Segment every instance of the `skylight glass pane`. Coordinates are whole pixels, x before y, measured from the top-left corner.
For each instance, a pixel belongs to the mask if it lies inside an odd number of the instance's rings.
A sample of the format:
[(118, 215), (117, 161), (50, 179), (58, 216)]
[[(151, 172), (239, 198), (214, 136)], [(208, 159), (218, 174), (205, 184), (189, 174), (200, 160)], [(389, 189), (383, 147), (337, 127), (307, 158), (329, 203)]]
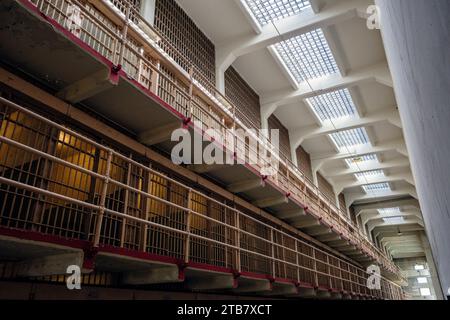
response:
[(427, 278), (425, 277), (419, 277), (418, 276), (417, 281), (419, 284), (424, 284), (428, 283)]
[(263, 26), (273, 21), (279, 20), (291, 16), (296, 15), (305, 10), (311, 8), (309, 0), (245, 0), (245, 1), (251, 12), (261, 26)]
[(400, 214), (400, 208), (396, 207), (398, 208), (388, 208), (378, 209), (379, 214), (384, 215), (389, 215)]
[(415, 265), (414, 269), (417, 271), (420, 271), (425, 269), (425, 266), (423, 265)]
[(400, 223), (404, 222), (404, 218), (402, 217), (390, 217), (386, 218), (383, 218), (383, 221), (387, 223)]
[(370, 171), (357, 173), (354, 175), (359, 179), (372, 178), (380, 176), (384, 176), (384, 172), (381, 170), (372, 170), (374, 171)]
[(337, 132), (330, 135), (332, 139), (339, 148), (351, 147), (359, 145), (364, 145), (369, 143), (369, 139), (365, 128), (359, 128), (355, 129), (347, 130)]
[(388, 183), (381, 183), (377, 184), (371, 184), (363, 186), (364, 191), (367, 193), (375, 193), (380, 192), (391, 191), (390, 187)]
[(309, 98), (308, 97), (307, 101), (311, 106), (315, 112), (322, 122), (328, 120), (338, 119), (348, 117), (354, 117), (356, 114), (356, 108), (352, 99), (350, 93), (348, 89), (344, 89)]
[(312, 31), (287, 40), (281, 42), (275, 45), (277, 51), (286, 66), (294, 77), (297, 83), (331, 74), (335, 74), (339, 72), (336, 62), (334, 58), (323, 33), (321, 29), (317, 29)]
[(363, 156), (347, 159), (345, 159), (346, 162), (349, 167), (355, 165), (368, 161), (378, 161), (378, 159), (376, 155), (374, 154), (371, 154)]

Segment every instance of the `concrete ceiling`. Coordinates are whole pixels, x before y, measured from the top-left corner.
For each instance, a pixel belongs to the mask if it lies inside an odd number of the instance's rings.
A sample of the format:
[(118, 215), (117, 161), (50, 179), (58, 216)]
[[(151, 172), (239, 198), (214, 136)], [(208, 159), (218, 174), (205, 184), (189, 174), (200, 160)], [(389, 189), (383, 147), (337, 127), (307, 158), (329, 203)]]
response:
[[(232, 65), (239, 73), (252, 87), (259, 95), (267, 92), (289, 88), (290, 84), (288, 80), (274, 58), (267, 49), (262, 49), (240, 57)], [(262, 69), (261, 66), (265, 66)]]
[[(366, 22), (368, 6), (373, 4), (373, 0), (311, 0), (313, 11), (277, 21), (261, 28), (251, 18), (251, 14), (246, 11), (240, 0), (176, 0), (180, 5), (216, 45), (216, 67), (219, 89), (223, 87), (223, 73), (231, 64), (260, 96), (262, 107), (262, 124), (274, 113), (289, 131), (292, 147), (300, 145), (311, 154), (313, 169), (323, 174), (337, 191), (343, 190), (348, 205), (374, 204), (406, 197), (413, 199), (417, 197), (410, 168), (394, 91), (380, 31), (367, 28)], [(269, 46), (319, 27), (322, 29), (341, 74), (324, 79), (310, 81), (308, 86), (295, 84), (277, 57), (270, 52)], [(366, 128), (371, 146), (356, 149), (346, 153), (338, 150), (326, 133), (337, 128), (324, 128), (305, 101), (307, 97), (344, 88), (349, 89), (360, 119), (339, 124), (338, 129), (343, 130), (362, 126)], [(383, 169), (392, 191), (374, 195), (366, 195), (354, 175), (344, 161), (345, 157), (365, 155), (371, 153), (377, 154), (379, 163), (369, 169)], [(396, 236), (389, 238), (394, 255), (403, 247), (397, 243), (410, 242), (413, 246), (417, 238)], [(379, 221), (368, 220), (375, 231), (393, 226)], [(406, 221), (420, 228), (422, 223), (419, 216), (404, 216)]]

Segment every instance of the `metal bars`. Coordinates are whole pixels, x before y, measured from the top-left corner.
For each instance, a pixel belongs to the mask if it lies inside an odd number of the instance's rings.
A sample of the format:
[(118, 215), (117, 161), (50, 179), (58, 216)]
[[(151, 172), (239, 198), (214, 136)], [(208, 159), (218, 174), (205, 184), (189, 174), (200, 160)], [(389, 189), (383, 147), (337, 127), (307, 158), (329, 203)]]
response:
[[(220, 136), (225, 138), (222, 144), (236, 147), (237, 135), (231, 137), (233, 141), (229, 141), (225, 130), (247, 128), (240, 119), (242, 115), (236, 106), (214, 89), (214, 85), (208, 85), (210, 81), (204, 78), (178, 50), (156, 30), (143, 19), (135, 7), (128, 5), (128, 17), (119, 10), (112, 10), (112, 4), (96, 7), (90, 2), (82, 0), (31, 0), (43, 14), (55, 20), (93, 48), (116, 64), (121, 64), (128, 76), (139, 82), (186, 117), (191, 116), (202, 122), (202, 129), (215, 128), (221, 132)], [(327, 223), (334, 226), (335, 230), (362, 248), (385, 268), (393, 272), (398, 272), (398, 268), (361, 233), (350, 219), (340, 213), (338, 207), (323, 194), (314, 185), (290, 160), (288, 156), (280, 155), (280, 169), (277, 175), (268, 178), (268, 180), (286, 190), (286, 180), (289, 187), (285, 192), (291, 194), (291, 198), (299, 200), (317, 213)], [(80, 186), (71, 190), (80, 197), (90, 193)], [(74, 217), (78, 215), (85, 216), (80, 207), (64, 208), (73, 211)], [(184, 62), (178, 62), (171, 58), (162, 48), (169, 50)], [(244, 143), (246, 153), (255, 152), (248, 143)], [(186, 71), (181, 70), (180, 65), (185, 66), (184, 70), (194, 70), (192, 78)], [(100, 190), (101, 181), (94, 185), (96, 191)], [(84, 157), (93, 161), (93, 155), (88, 153)], [(114, 202), (116, 206), (123, 205), (123, 200)], [(271, 145), (269, 141), (262, 141), (269, 149)], [(100, 159), (103, 167), (106, 159)], [(166, 246), (170, 247), (174, 244), (170, 242)], [(81, 184), (89, 182), (82, 180)], [(127, 0), (121, 0), (122, 4)], [(117, 227), (112, 224), (111, 228)]]
[[(106, 146), (102, 145), (4, 98), (0, 98), (1, 125), (0, 130), (0, 196), (1, 200), (0, 225), (78, 239), (84, 237), (80, 230), (93, 230), (90, 238), (94, 245), (124, 246), (136, 250), (142, 249), (147, 252), (176, 258), (188, 263), (192, 261), (247, 272), (266, 275), (338, 290), (350, 287), (374, 296), (376, 292), (367, 291), (365, 282), (366, 276), (363, 270), (314, 247), (282, 230), (265, 223), (177, 181)], [(384, 298), (388, 298), (401, 289), (383, 278), (386, 289)], [(52, 174), (35, 179), (44, 163), (52, 168)], [(352, 278), (342, 276), (353, 267)], [(83, 219), (79, 214), (74, 216), (73, 210), (92, 219)], [(55, 143), (55, 148), (48, 147), (51, 142)], [(46, 205), (37, 206), (38, 200)], [(93, 198), (87, 195), (93, 191)]]

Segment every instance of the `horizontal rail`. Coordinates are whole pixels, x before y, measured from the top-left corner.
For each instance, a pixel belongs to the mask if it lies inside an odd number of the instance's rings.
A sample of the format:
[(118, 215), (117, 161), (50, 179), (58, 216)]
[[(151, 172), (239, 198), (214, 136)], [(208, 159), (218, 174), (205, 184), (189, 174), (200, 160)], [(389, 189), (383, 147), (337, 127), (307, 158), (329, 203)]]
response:
[[(62, 232), (66, 235), (73, 233), (76, 228), (73, 224), (59, 226), (56, 233), (54, 224), (75, 214), (68, 203), (84, 208), (77, 210), (94, 219), (93, 224), (97, 226), (94, 236), (102, 244), (108, 244), (108, 237), (125, 239), (134, 234), (132, 227), (153, 228), (151, 234), (166, 239), (180, 238), (180, 242), (175, 248), (177, 256), (188, 261), (209, 261), (212, 255), (217, 263), (240, 271), (247, 270), (293, 281), (308, 282), (315, 286), (326, 286), (332, 289), (362, 292), (376, 296), (380, 293), (366, 288), (366, 274), (364, 270), (311, 245), (301, 239), (241, 212), (180, 182), (95, 141), (4, 98), (0, 97), (1, 116), (0, 137), (0, 148), (2, 152), (0, 159), (0, 195), (4, 201), (0, 213), (0, 225), (17, 228), (24, 228), (23, 223), (42, 232), (53, 234)], [(180, 189), (178, 193), (186, 194), (185, 204), (195, 202), (197, 197), (216, 206), (202, 213), (194, 206), (176, 204), (176, 193), (161, 192), (157, 195), (145, 190), (145, 183), (137, 183), (137, 188), (128, 177), (126, 183), (120, 181), (122, 174), (118, 174), (119, 168), (127, 168), (128, 176), (135, 174), (140, 175), (139, 181), (150, 180), (152, 185), (159, 179)], [(77, 184), (75, 180), (68, 182), (63, 180), (68, 176), (87, 181), (90, 176), (90, 186), (94, 181), (93, 194), (99, 189), (100, 204), (95, 204), (95, 199), (79, 199), (67, 190)], [(195, 222), (188, 229), (186, 223), (176, 226), (162, 219), (172, 214), (180, 216), (180, 221), (185, 221), (190, 214)], [(151, 239), (139, 237), (133, 245), (146, 251), (153, 245), (157, 246), (165, 242), (153, 243)], [(383, 277), (382, 282), (384, 286), (398, 293), (395, 297), (401, 298), (401, 288)], [(144, 213), (149, 210), (148, 201), (153, 201), (155, 212), (161, 219), (157, 222)], [(110, 202), (128, 198), (127, 209), (114, 209)], [(81, 164), (87, 164), (86, 157), (90, 154), (97, 154), (97, 165), (86, 167)], [(210, 252), (201, 252), (206, 246), (225, 253), (218, 256)], [(37, 198), (12, 190), (11, 187), (37, 194)], [(146, 207), (145, 212), (132, 214), (129, 208)], [(111, 231), (110, 226), (116, 220), (122, 231)], [(35, 205), (22, 206), (27, 199), (32, 199)], [(224, 214), (223, 220), (214, 216), (217, 210)], [(101, 223), (95, 221), (101, 211), (104, 215)], [(19, 207), (6, 208), (12, 203), (20, 203)], [(73, 163), (74, 159), (85, 159), (80, 163)], [(125, 246), (122, 239), (116, 246)], [(183, 250), (187, 247), (191, 248), (190, 254)], [(59, 200), (65, 203), (56, 203), (50, 199)], [(55, 187), (56, 182), (65, 188)], [(388, 295), (379, 297), (395, 298)], [(57, 175), (59, 171), (63, 172), (62, 176)]]

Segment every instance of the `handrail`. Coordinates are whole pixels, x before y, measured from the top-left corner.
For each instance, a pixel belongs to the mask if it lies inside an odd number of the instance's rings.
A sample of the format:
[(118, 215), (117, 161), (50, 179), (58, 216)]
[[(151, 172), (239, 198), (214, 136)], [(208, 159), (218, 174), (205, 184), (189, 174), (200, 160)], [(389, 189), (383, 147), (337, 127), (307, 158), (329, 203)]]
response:
[[(110, 8), (114, 5), (109, 1), (105, 0), (99, 1), (63, 0), (55, 4), (48, 0), (29, 0), (54, 19), (64, 26), (69, 20), (64, 11), (64, 6), (77, 5), (85, 19), (85, 23), (98, 24), (111, 39), (111, 44), (109, 48), (102, 43), (93, 41), (81, 25), (73, 32), (81, 38), (86, 38), (92, 42), (91, 46), (100, 51), (111, 52), (111, 60), (122, 67), (127, 74), (140, 82), (145, 81), (148, 85), (148, 89), (157, 94), (165, 92), (160, 82), (164, 81), (166, 87), (175, 92), (169, 94), (169, 100), (173, 100), (179, 110), (187, 117), (192, 119), (195, 112), (199, 112), (202, 117), (208, 118), (208, 123), (203, 122), (208, 127), (218, 127), (225, 129), (246, 128), (240, 119), (246, 118), (245, 114), (217, 90), (200, 72), (196, 72), (194, 65), (188, 60), (132, 7), (128, 0), (119, 0), (126, 5), (125, 13)], [(332, 224), (336, 229), (376, 259), (379, 263), (392, 272), (398, 273), (398, 269), (389, 259), (361, 234), (360, 230), (344, 215), (339, 214), (340, 210), (318, 187), (311, 183), (304, 173), (284, 155), (280, 154), (280, 166), (286, 169), (286, 176), (281, 169), (277, 177), (268, 178), (285, 190), (282, 181), (287, 181), (289, 187), (287, 191), (297, 191), (292, 197), (306, 200), (306, 196), (313, 207), (317, 207), (316, 212), (323, 217), (325, 222)], [(168, 48), (173, 52), (178, 52), (177, 59), (182, 59), (184, 63), (191, 72), (187, 72), (171, 57), (163, 52), (164, 47)], [(167, 63), (163, 65), (175, 74), (173, 78), (162, 72), (158, 64), (154, 64), (150, 57)], [(209, 101), (209, 106), (215, 110), (205, 110), (201, 104), (194, 102), (196, 96)], [(308, 188), (317, 199), (313, 199), (306, 195), (301, 186)], [(175, 100), (178, 95), (183, 97), (186, 105), (179, 105)], [(221, 115), (222, 122), (209, 115), (214, 112)], [(191, 88), (188, 92), (181, 88), (178, 81)], [(106, 5), (105, 10), (101, 11), (91, 5)], [(301, 183), (293, 186), (293, 180), (288, 177), (296, 177)], [(224, 125), (224, 120), (228, 120), (231, 124), (231, 128)], [(262, 142), (273, 149), (269, 140)], [(141, 69), (145, 69), (149, 76), (144, 76)], [(252, 152), (249, 146), (245, 144), (246, 151)], [(326, 208), (321, 207), (320, 202), (325, 202)], [(151, 36), (147, 34), (145, 30), (151, 30)], [(106, 22), (116, 27), (111, 29)], [(355, 228), (357, 232), (351, 231), (350, 227)], [(133, 64), (132, 57), (138, 61)], [(103, 15), (101, 20), (97, 15)], [(239, 139), (236, 135), (232, 139)], [(228, 141), (223, 142), (227, 145)]]
[[(366, 279), (364, 270), (311, 245), (303, 240), (225, 204), (155, 170), (89, 138), (0, 96), (0, 105), (6, 106), (3, 112), (0, 140), (1, 147), (7, 145), (24, 152), (23, 157), (33, 159), (40, 158), (98, 179), (102, 184), (99, 204), (75, 198), (60, 191), (52, 190), (45, 184), (35, 185), (34, 179), (21, 181), (3, 176), (7, 170), (3, 170), (0, 176), (0, 184), (26, 190), (47, 197), (79, 205), (97, 212), (93, 242), (96, 247), (102, 244), (102, 239), (108, 231), (104, 219), (111, 221), (112, 217), (121, 218), (123, 223), (132, 221), (148, 227), (162, 229), (175, 235), (184, 235), (185, 245), (179, 247), (186, 263), (196, 258), (188, 251), (180, 248), (195, 248), (198, 240), (224, 248), (234, 255), (246, 254), (248, 260), (260, 258), (267, 262), (269, 275), (275, 278), (281, 276), (296, 282), (302, 281), (300, 275), (301, 271), (310, 272), (316, 276), (315, 286), (324, 285), (323, 280), (329, 288), (342, 290), (346, 288), (382, 298), (400, 299), (403, 295), (400, 286), (382, 277), (381, 279), (383, 291), (370, 290), (365, 287)], [(223, 227), (221, 234), (230, 234), (232, 242), (222, 241), (210, 233), (202, 235), (186, 225), (176, 227), (130, 214), (112, 207), (105, 202), (111, 192), (108, 188), (114, 185), (134, 195), (153, 200), (176, 209), (184, 215), (206, 220), (214, 225)], [(200, 212), (191, 206), (186, 207), (133, 186), (119, 181), (117, 175), (111, 174), (117, 167), (118, 158), (124, 161), (123, 167), (139, 169), (145, 171), (147, 175), (154, 175), (171, 182), (185, 190), (188, 196), (187, 203), (194, 201), (194, 193), (218, 205), (236, 219), (234, 224)], [(66, 160), (63, 154), (56, 155), (37, 149), (33, 140), (24, 143), (23, 130), (15, 130), (20, 126), (25, 129), (26, 123), (34, 123), (31, 119), (47, 125), (52, 129), (57, 129), (58, 142), (66, 137), (75, 144), (95, 146), (105, 157), (106, 166), (94, 170)], [(263, 227), (270, 236), (264, 237), (246, 229), (251, 220), (254, 226), (259, 228)], [(261, 253), (245, 244), (250, 240), (269, 249)], [(231, 266), (239, 271), (243, 270), (239, 258)], [(303, 251), (298, 247), (307, 248), (313, 252), (312, 256)], [(147, 247), (142, 237), (139, 241), (139, 247)], [(286, 268), (295, 268), (296, 276), (288, 272)], [(0, 219), (11, 219), (0, 214)], [(242, 224), (236, 222), (240, 219), (247, 222)], [(8, 168), (7, 164), (0, 163), (4, 168)], [(295, 261), (288, 256), (296, 255)], [(287, 246), (288, 241), (296, 246)], [(307, 260), (305, 265), (299, 260)], [(34, 219), (27, 214), (28, 219)], [(47, 139), (53, 139), (50, 135)], [(309, 267), (312, 261), (313, 267)]]

